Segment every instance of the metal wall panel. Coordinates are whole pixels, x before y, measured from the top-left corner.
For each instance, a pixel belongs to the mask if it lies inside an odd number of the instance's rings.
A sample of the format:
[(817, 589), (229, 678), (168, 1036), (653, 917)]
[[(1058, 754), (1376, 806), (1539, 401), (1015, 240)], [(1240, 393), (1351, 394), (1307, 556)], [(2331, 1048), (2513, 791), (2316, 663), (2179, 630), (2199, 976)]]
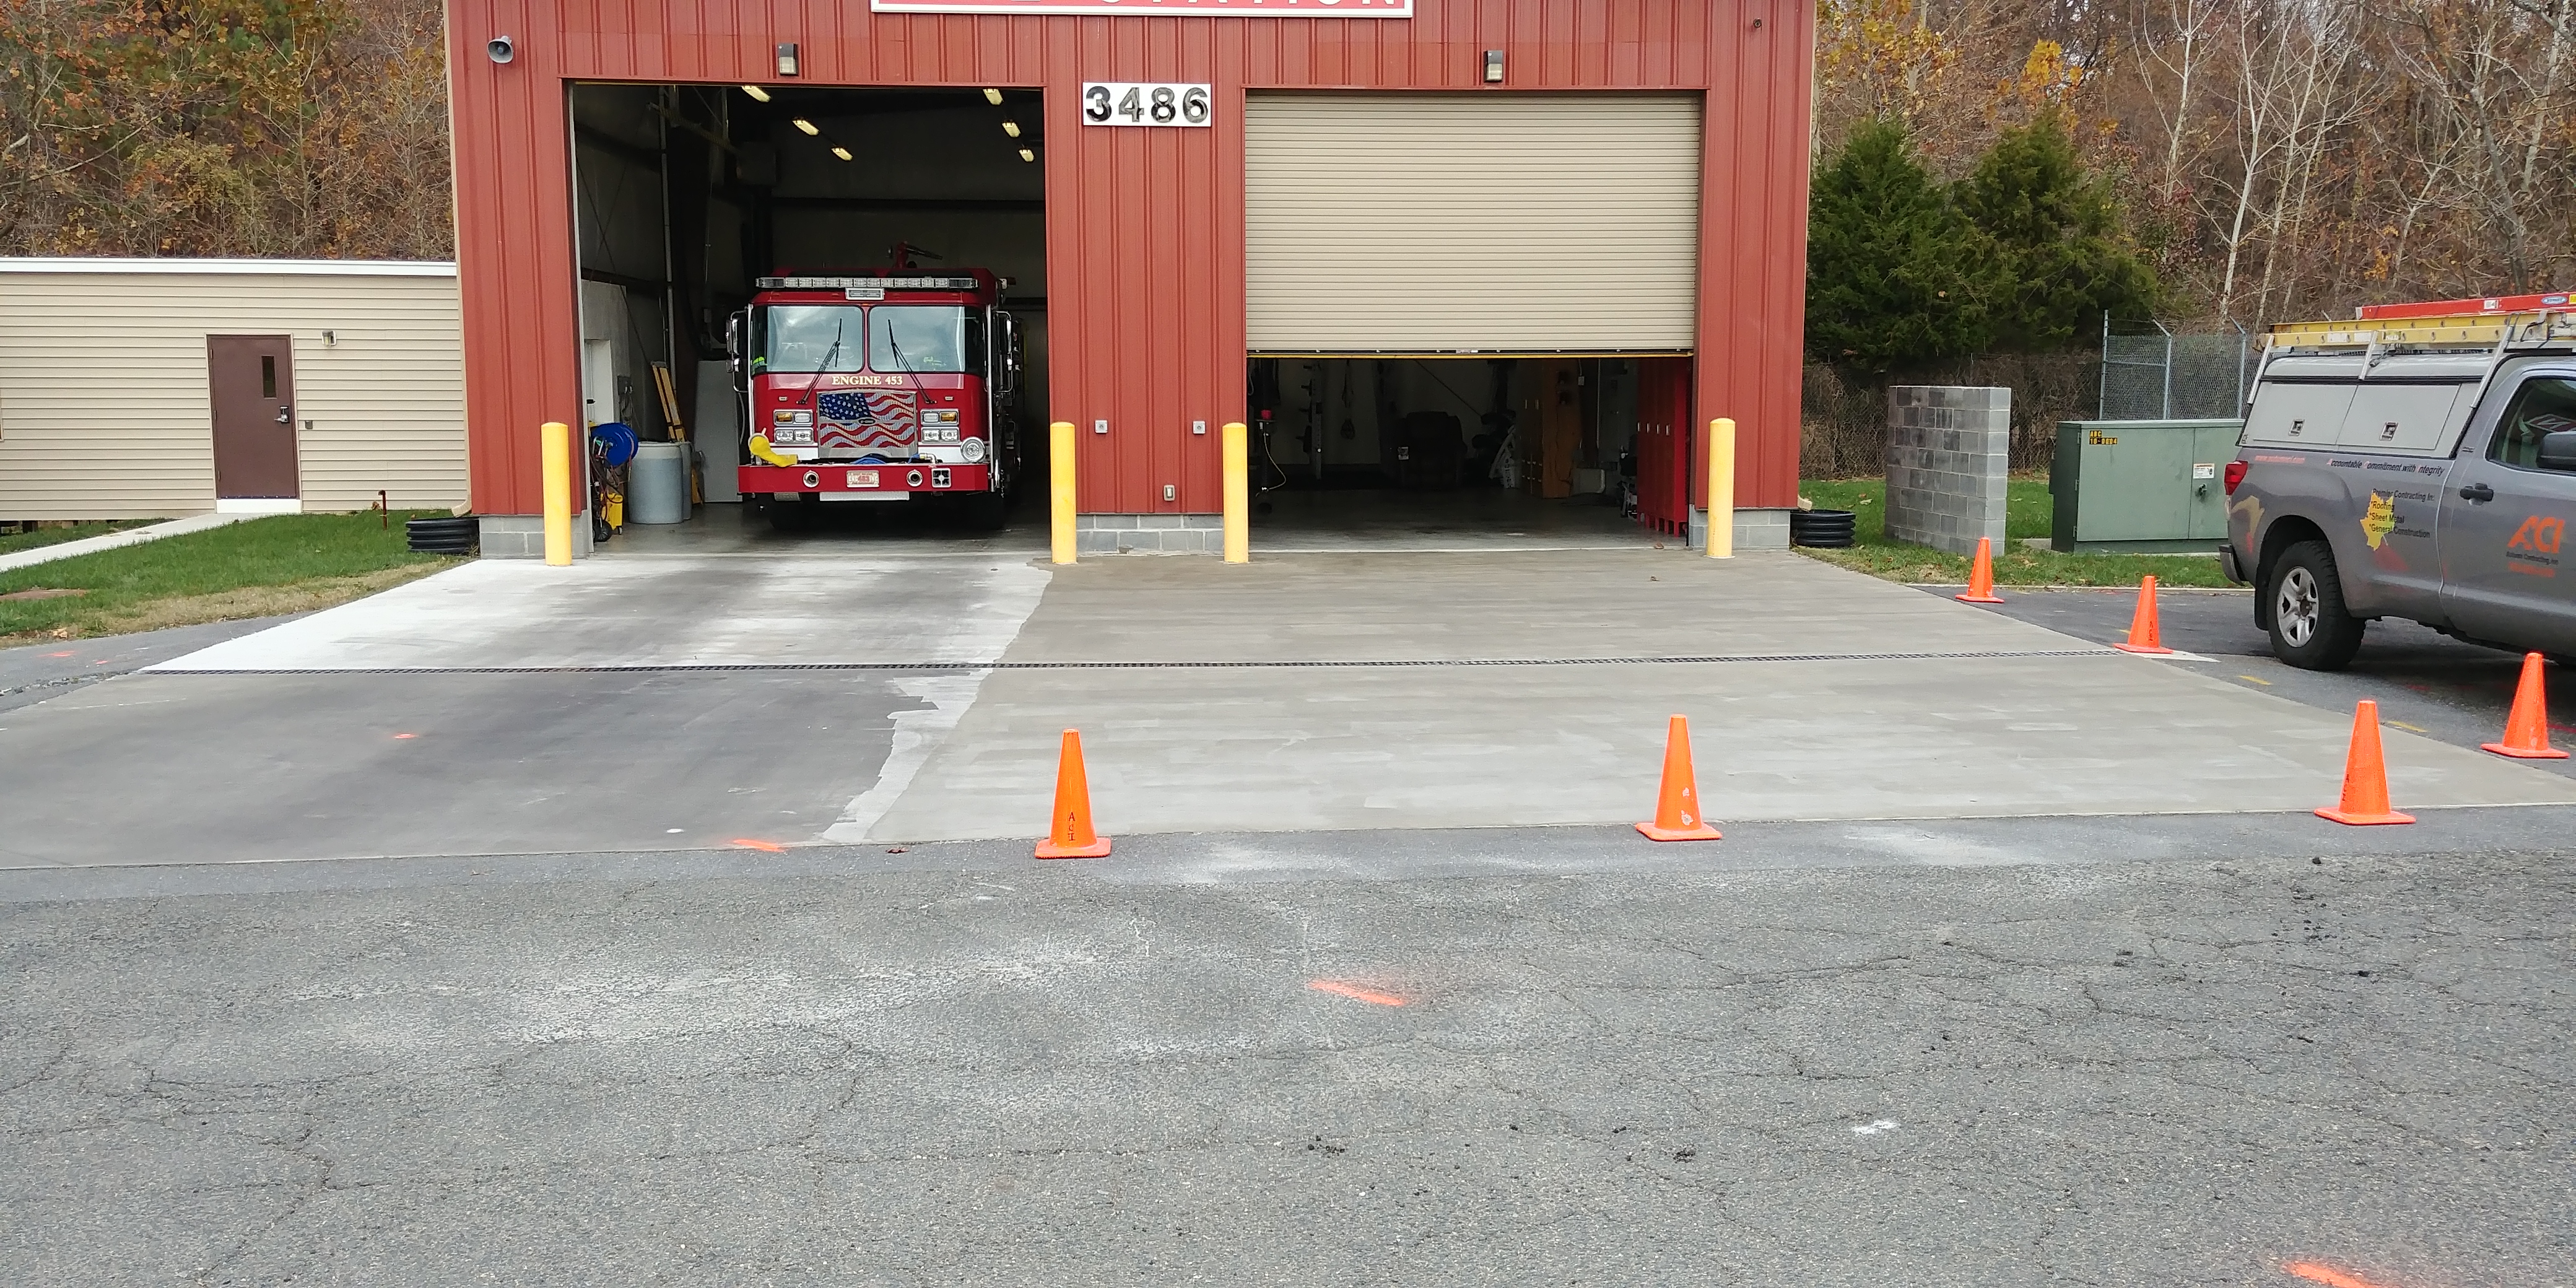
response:
[(1688, 351), (1696, 334), (1702, 95), (1622, 93), (1264, 93), (1250, 94), (1245, 113), (1248, 344), (1255, 353), (1370, 353)]
[[(861, 0), (449, 0), (448, 22), (476, 507), (490, 514), (537, 512), (537, 424), (577, 418), (579, 405), (564, 85), (568, 80), (773, 81), (773, 44), (798, 42), (806, 85), (1006, 85), (1046, 89), (1051, 416), (1082, 426), (1081, 508), (1091, 511), (1217, 510), (1217, 425), (1245, 414), (1244, 105), (1249, 89), (1479, 90), (1483, 50), (1505, 50), (1508, 90), (1628, 89), (1706, 92), (1701, 244), (1698, 311), (1697, 420), (1731, 414), (1742, 424), (1739, 498), (1754, 506), (1795, 500), (1812, 6), (1794, 0), (1419, 0), (1412, 20), (874, 15)], [(1076, 97), (1082, 80), (1203, 81), (1216, 86), (1213, 129), (1083, 128)], [(519, 43), (511, 65), (489, 63), (482, 42), (506, 31)]]

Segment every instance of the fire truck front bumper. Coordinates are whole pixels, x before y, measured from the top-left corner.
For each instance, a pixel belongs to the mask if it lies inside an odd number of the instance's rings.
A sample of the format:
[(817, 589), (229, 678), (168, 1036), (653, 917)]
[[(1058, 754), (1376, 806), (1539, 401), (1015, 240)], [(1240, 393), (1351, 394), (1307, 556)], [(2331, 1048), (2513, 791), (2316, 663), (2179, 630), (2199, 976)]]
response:
[(825, 463), (792, 466), (748, 465), (738, 467), (738, 490), (747, 495), (767, 494), (789, 496), (820, 493), (825, 499), (853, 495), (884, 497), (915, 493), (982, 492), (991, 490), (990, 464), (948, 464), (923, 462), (864, 465)]

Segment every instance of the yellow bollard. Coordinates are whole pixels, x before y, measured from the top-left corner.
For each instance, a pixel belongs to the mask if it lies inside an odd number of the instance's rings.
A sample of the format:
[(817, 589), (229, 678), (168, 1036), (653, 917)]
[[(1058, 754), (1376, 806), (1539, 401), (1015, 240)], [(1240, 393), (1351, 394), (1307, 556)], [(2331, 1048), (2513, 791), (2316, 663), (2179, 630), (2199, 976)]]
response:
[(1223, 560), (1230, 563), (1248, 563), (1248, 432), (1245, 423), (1231, 422), (1222, 426), (1223, 514)]
[(1050, 458), (1052, 561), (1057, 564), (1073, 564), (1076, 560), (1075, 518), (1076, 496), (1075, 452), (1076, 428), (1072, 422), (1053, 422), (1050, 428)]
[(565, 422), (545, 422), (541, 430), (541, 485), (543, 490), (545, 563), (555, 566), (568, 566), (572, 563), (573, 523), (570, 427)]
[(1717, 418), (1711, 422), (1709, 438), (1708, 518), (1707, 557), (1730, 558), (1733, 552), (1734, 473), (1737, 424), (1730, 418)]

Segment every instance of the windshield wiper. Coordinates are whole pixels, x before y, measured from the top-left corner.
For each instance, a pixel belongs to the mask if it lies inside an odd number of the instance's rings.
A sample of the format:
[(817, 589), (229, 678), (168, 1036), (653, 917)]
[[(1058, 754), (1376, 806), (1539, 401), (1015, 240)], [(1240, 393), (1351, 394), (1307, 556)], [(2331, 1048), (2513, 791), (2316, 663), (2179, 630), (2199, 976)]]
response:
[(805, 402), (809, 405), (813, 403), (815, 391), (822, 375), (830, 371), (843, 342), (848, 310), (842, 310), (843, 316), (836, 321), (835, 339), (809, 380)]

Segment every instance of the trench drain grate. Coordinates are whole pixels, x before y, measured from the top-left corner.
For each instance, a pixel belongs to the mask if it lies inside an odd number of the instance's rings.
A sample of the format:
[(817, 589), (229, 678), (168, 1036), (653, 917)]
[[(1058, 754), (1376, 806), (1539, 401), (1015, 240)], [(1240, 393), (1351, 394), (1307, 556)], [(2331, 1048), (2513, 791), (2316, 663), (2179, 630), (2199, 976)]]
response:
[(344, 675), (803, 672), (956, 672), (981, 671), (1345, 669), (1400, 669), (1483, 667), (1645, 666), (1755, 663), (2013, 659), (2061, 657), (2121, 656), (2113, 650), (2097, 647), (2073, 649), (1860, 653), (1696, 655), (1628, 657), (1362, 660), (1112, 661), (1005, 662), (997, 661), (640, 664), (614, 665), (298, 668), (175, 668), (148, 672), (155, 675)]

